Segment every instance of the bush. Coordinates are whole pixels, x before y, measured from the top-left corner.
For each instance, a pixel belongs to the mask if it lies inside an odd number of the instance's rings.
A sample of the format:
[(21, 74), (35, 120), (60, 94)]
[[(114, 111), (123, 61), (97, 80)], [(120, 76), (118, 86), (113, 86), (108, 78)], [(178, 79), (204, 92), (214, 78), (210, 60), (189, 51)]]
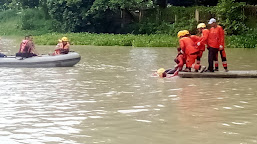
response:
[(11, 17), (12, 19), (17, 17), (18, 13), (17, 15), (18, 11), (16, 10), (8, 10), (0, 12), (0, 22), (4, 22), (10, 19)]
[(257, 29), (253, 29), (247, 32), (249, 33), (241, 35), (236, 35), (228, 36), (226, 39), (227, 47), (234, 48), (257, 48), (257, 40), (256, 42), (257, 36)]
[(235, 35), (245, 33), (248, 29), (245, 23), (245, 19), (246, 17), (243, 11), (245, 4), (246, 3), (239, 3), (234, 1), (236, 0), (220, 0), (220, 1), (216, 7), (216, 13), (218, 17), (220, 20), (221, 24), (225, 26), (225, 31), (230, 35), (234, 34)]
[(145, 47), (175, 47), (179, 43), (178, 42), (177, 38), (166, 34), (166, 35), (162, 34), (148, 35), (142, 35), (122, 34), (117, 34), (119, 35), (111, 34), (101, 34), (81, 33), (73, 33), (59, 34), (53, 33), (51, 34), (47, 34), (35, 37), (35, 43), (42, 45), (55, 45), (57, 42), (57, 40), (64, 36), (66, 36), (70, 39), (71, 43), (71, 44), (80, 45), (87, 45), (108, 46), (126, 46)]
[(52, 20), (49, 20), (45, 18), (45, 12), (39, 9), (24, 9), (21, 14), (20, 25), (22, 30), (33, 30), (40, 31), (42, 33), (47, 33), (52, 31)]

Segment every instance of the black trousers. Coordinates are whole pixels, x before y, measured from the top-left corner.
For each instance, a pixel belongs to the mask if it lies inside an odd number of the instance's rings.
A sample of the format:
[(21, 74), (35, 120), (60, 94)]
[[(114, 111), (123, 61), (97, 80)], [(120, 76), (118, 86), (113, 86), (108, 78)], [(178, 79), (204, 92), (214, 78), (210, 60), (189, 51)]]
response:
[(6, 55), (1, 53), (0, 52), (0, 57), (6, 57)]
[(174, 74), (177, 70), (177, 68), (173, 69), (169, 69), (165, 71), (165, 73), (170, 74)]
[[(221, 50), (220, 53), (220, 57), (221, 55), (222, 62), (227, 61), (225, 56), (224, 55), (223, 51), (225, 50)], [(218, 55), (216, 58), (216, 61), (218, 61)]]
[(215, 60), (217, 59), (217, 55), (219, 50), (220, 49), (216, 48), (209, 47), (208, 50), (209, 50), (208, 55), (208, 61), (209, 67), (208, 65), (208, 70), (213, 71), (214, 69), (213, 65)]
[(38, 56), (36, 54), (30, 53), (16, 53), (16, 57), (20, 57), (27, 58), (35, 56)]

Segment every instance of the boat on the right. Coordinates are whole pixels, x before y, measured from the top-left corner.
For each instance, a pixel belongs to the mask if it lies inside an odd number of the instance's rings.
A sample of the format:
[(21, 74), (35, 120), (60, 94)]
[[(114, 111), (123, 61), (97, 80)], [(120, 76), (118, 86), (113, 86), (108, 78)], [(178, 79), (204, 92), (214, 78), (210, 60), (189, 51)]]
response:
[(230, 70), (232, 71), (224, 72), (226, 71), (222, 72), (224, 71), (206, 72), (201, 73), (193, 72), (179, 72), (178, 76), (182, 78), (257, 78), (257, 70), (244, 71), (238, 70)]

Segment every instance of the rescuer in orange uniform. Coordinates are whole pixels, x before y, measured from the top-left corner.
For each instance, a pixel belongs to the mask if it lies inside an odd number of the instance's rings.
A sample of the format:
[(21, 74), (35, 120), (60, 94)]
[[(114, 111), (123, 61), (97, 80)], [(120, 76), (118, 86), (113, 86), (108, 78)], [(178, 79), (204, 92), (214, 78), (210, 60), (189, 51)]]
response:
[[(200, 41), (200, 37), (196, 35), (190, 35), (191, 40), (195, 43), (195, 45)], [(198, 47), (197, 45), (197, 47), (199, 50), (199, 52), (197, 58), (199, 57), (200, 53), (200, 49)], [(195, 72), (198, 72), (198, 70), (195, 70)], [(196, 63), (199, 64), (201, 63)]]
[(226, 72), (228, 71), (227, 66), (226, 54), (224, 48), (224, 31), (222, 27), (216, 23), (216, 19), (212, 18), (213, 19), (210, 19), (208, 23), (211, 27), (209, 31), (209, 35), (207, 41), (209, 51), (208, 56), (208, 64), (209, 62), (208, 72), (214, 72), (213, 65), (214, 60), (215, 62), (215, 69), (218, 70), (218, 52), (220, 51), (221, 56), (222, 60), (223, 66)]
[(167, 74), (173, 74), (177, 72), (178, 71), (182, 71), (183, 67), (185, 63), (185, 59), (183, 53), (181, 53), (181, 48), (176, 49), (178, 50), (178, 53), (175, 59), (174, 60), (176, 64), (174, 67), (174, 69), (169, 69), (165, 70), (164, 68), (161, 68), (157, 70), (157, 75), (158, 73), (159, 77), (166, 77)]
[(183, 71), (187, 72), (191, 72), (191, 71), (192, 66), (195, 70), (198, 70), (202, 67), (198, 64), (195, 64), (195, 61), (199, 53), (199, 50), (196, 45), (194, 41), (190, 38), (190, 34), (187, 30), (183, 30), (178, 32), (178, 38), (180, 38), (179, 41), (179, 45), (181, 49), (182, 53), (184, 53), (184, 54), (186, 61), (186, 69)]
[(60, 39), (59, 42), (56, 47), (57, 48), (54, 53), (54, 55), (64, 54), (68, 54), (69, 52), (69, 50), (70, 46), (69, 41), (67, 37), (62, 37), (61, 41)]
[(209, 35), (209, 31), (210, 30), (206, 29), (206, 25), (203, 23), (199, 23), (201, 24), (198, 24), (197, 28), (199, 32), (199, 42), (198, 40), (197, 45), (199, 49), (199, 54), (197, 58), (197, 64), (200, 64), (200, 61), (202, 57), (203, 52), (205, 51), (205, 46), (206, 48), (207, 40)]
[(167, 74), (173, 74), (177, 71), (182, 71), (183, 67), (186, 62), (184, 54), (181, 52), (181, 48), (179, 48), (177, 49), (178, 53), (175, 59), (174, 58), (174, 62), (177, 64), (174, 66), (174, 69), (169, 69), (165, 71)]
[[(201, 74), (206, 68), (205, 66), (201, 66), (200, 64), (195, 64), (195, 61), (199, 53), (199, 51), (195, 43), (190, 36), (190, 35), (189, 31), (185, 30), (183, 30), (178, 32), (178, 38), (180, 38), (179, 43), (180, 43), (180, 47), (177, 49), (178, 53), (175, 59), (173, 60), (177, 63), (176, 64), (174, 67), (174, 69), (170, 69), (166, 70), (163, 68), (158, 69), (156, 73), (162, 78), (167, 76), (167, 74), (175, 74), (179, 72), (180, 70), (181, 72), (185, 63), (186, 65), (186, 69), (183, 71), (187, 72), (191, 72), (191, 68), (193, 68), (198, 71), (199, 69)], [(198, 41), (198, 38), (197, 39)]]
[[(199, 53), (197, 57), (197, 64), (201, 64), (200, 63), (203, 53), (205, 50), (207, 42), (207, 39), (209, 34), (209, 30), (207, 28), (206, 30), (206, 25), (203, 23), (201, 23), (197, 25), (198, 33), (197, 35), (191, 35), (190, 38), (194, 41), (197, 46), (199, 50)], [(198, 72), (198, 70), (195, 71)]]

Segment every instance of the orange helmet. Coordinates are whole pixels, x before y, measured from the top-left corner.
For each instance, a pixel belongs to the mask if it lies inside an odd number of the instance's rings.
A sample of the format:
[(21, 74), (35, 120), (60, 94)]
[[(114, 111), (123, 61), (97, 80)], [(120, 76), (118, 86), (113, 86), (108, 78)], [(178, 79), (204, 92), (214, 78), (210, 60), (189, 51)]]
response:
[(182, 30), (184, 31), (184, 35), (186, 35), (190, 34), (188, 30)]
[(202, 28), (206, 28), (206, 27), (205, 23), (201, 23), (197, 25), (197, 29)]
[(177, 35), (178, 37), (179, 38), (185, 35), (185, 32), (182, 30), (183, 31), (179, 31)]
[(165, 77), (166, 76), (165, 73), (165, 69), (163, 68), (161, 68), (157, 70), (157, 73), (159, 77)]
[(62, 37), (62, 39), (61, 40), (66, 42), (69, 41), (67, 37)]

